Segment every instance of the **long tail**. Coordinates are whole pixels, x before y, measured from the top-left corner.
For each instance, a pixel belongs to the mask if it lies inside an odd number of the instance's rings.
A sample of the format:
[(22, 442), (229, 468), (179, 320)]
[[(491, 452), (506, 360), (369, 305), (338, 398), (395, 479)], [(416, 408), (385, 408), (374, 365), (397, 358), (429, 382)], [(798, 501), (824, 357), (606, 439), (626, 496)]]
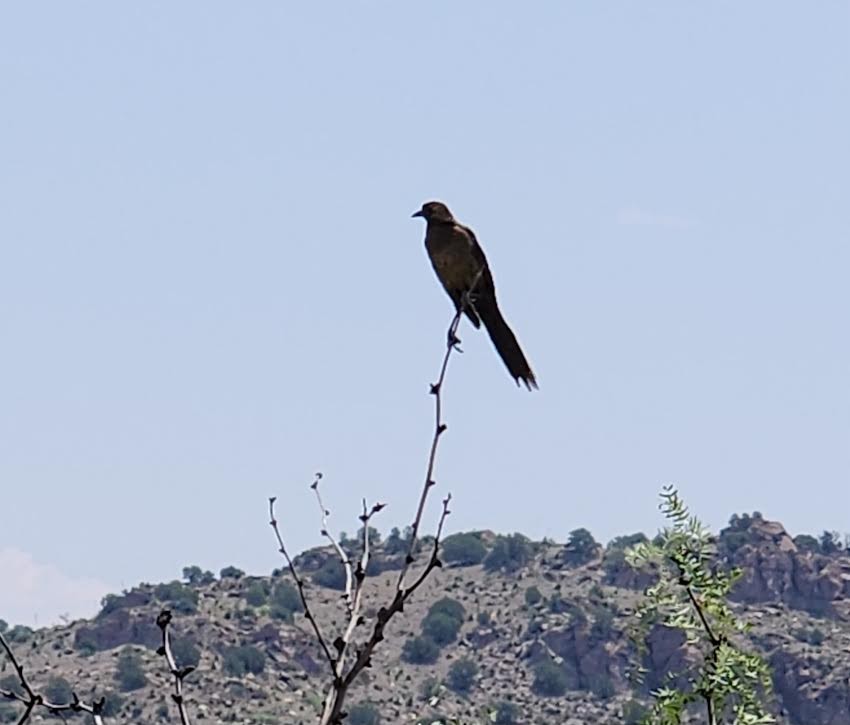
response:
[(517, 384), (522, 381), (529, 390), (538, 388), (535, 376), (515, 336), (499, 310), (495, 297), (491, 295), (483, 295), (475, 300), (475, 307), (481, 318), (497, 351)]

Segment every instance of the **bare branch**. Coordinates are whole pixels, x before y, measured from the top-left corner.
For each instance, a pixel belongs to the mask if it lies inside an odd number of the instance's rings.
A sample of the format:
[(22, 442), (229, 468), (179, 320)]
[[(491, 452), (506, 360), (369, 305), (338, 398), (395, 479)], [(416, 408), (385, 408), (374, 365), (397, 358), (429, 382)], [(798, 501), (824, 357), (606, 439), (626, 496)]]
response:
[(16, 725), (24, 725), (30, 718), (34, 709), (38, 706), (57, 714), (65, 712), (84, 712), (91, 715), (95, 725), (103, 725), (102, 712), (105, 702), (103, 697), (91, 704), (87, 704), (79, 700), (76, 693), (72, 693), (73, 702), (60, 704), (50, 702), (32, 688), (24, 673), (24, 666), (18, 662), (11, 647), (0, 631), (0, 645), (5, 652), (13, 667), (24, 691), (24, 695), (0, 688), (0, 695), (6, 699), (15, 700), (25, 705), (25, 709), (18, 720)]
[(346, 580), (344, 597), (347, 610), (350, 616), (352, 609), (352, 587), (353, 577), (351, 560), (338, 542), (329, 531), (327, 519), (330, 514), (329, 510), (325, 507), (319, 490), (319, 482), (322, 478), (322, 472), (317, 472), (311, 487), (315, 494), (320, 510), (322, 525), (321, 533), (331, 544), (335, 550), (343, 566), (345, 572)]
[(166, 609), (158, 615), (156, 622), (162, 633), (162, 644), (156, 652), (165, 658), (170, 672), (174, 678), (174, 690), (172, 698), (178, 708), (182, 725), (191, 725), (185, 705), (183, 690), (183, 681), (196, 667), (190, 666), (178, 668), (172, 651), (170, 635), (168, 627), (172, 620), (172, 613)]
[(335, 659), (330, 650), (318, 624), (310, 608), (305, 592), (303, 580), (298, 574), (293, 562), (286, 549), (274, 513), (274, 505), (277, 497), (269, 497), (269, 508), (270, 524), (274, 531), (279, 545), (279, 552), (284, 556), (297, 587), (304, 610), (304, 616), (311, 624), (315, 635), (335, 676)]

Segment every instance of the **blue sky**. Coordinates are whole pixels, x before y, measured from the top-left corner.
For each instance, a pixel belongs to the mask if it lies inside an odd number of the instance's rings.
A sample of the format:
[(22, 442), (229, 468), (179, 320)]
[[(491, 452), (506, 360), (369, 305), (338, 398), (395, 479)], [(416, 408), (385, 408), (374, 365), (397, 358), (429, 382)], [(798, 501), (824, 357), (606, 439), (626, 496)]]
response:
[(717, 528), (734, 512), (760, 510), (794, 532), (850, 529), (850, 338), (847, 333), (850, 214), (850, 6), (847, 2), (585, 3), (454, 3), (205, 3), (7, 3), (0, 10), (0, 476), (2, 495), (0, 618), (27, 623), (93, 613), (103, 592), (177, 576), (186, 564), (265, 571), (279, 564), (265, 516), (267, 496), (281, 497), (280, 520), (293, 550), (320, 543), (309, 481), (321, 469), (334, 530), (354, 531), (360, 496), (387, 502), (379, 528), (410, 522), (423, 476), (433, 417), (428, 384), (436, 376), (451, 308), (423, 253), (423, 224), (409, 215), (427, 199), (440, 199), (477, 232), (494, 272), (501, 305), (539, 376), (540, 391), (517, 390), (483, 333), (462, 327), (465, 354), (453, 360), (445, 390), (448, 431), (439, 453), (437, 494), (453, 491), (451, 530), (483, 528), (564, 539), (571, 529), (586, 525), (599, 539), (659, 525), (655, 496), (663, 483), (676, 483), (694, 510)]

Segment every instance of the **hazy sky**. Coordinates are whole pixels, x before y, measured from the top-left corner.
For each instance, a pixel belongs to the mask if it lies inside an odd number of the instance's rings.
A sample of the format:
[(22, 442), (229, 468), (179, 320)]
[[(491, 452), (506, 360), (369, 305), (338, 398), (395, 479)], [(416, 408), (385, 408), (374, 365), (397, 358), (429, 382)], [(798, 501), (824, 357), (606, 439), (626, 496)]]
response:
[(659, 525), (655, 494), (670, 481), (714, 528), (735, 512), (758, 510), (795, 532), (850, 531), (850, 203), (850, 2), (717, 2), (361, 3), (79, 2), (3, 3), (0, 13), (0, 618), (25, 624), (93, 613), (104, 591), (176, 577), (187, 563), (264, 572), (279, 564), (266, 516), (267, 496), (277, 494), (284, 533), (295, 551), (321, 542), (309, 481), (321, 469), (334, 530), (355, 531), (360, 496), (389, 503), (377, 523), (383, 531), (412, 520), (434, 422), (428, 385), (437, 374), (451, 307), (424, 254), (422, 221), (409, 217), (426, 199), (443, 199), (477, 233), (494, 271), (500, 303), (539, 376), (539, 393), (516, 388), (484, 334), (462, 327), (465, 354), (453, 360), (445, 390), (446, 434), (425, 530), (431, 530), (444, 491), (455, 494), (450, 530), (488, 528), (562, 540), (572, 528), (587, 526), (599, 539)]

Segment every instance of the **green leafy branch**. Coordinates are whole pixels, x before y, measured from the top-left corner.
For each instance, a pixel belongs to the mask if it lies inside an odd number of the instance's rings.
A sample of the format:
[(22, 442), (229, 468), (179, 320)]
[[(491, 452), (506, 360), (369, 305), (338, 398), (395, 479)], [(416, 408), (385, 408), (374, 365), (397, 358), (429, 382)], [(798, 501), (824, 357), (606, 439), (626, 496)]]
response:
[(668, 673), (668, 677), (684, 676), (688, 686), (664, 686), (653, 691), (654, 704), (643, 721), (647, 725), (680, 725), (688, 709), (699, 702), (704, 705), (707, 725), (729, 722), (735, 725), (756, 725), (775, 721), (766, 708), (765, 701), (771, 689), (770, 670), (761, 655), (744, 650), (738, 643), (749, 626), (737, 618), (731, 608), (728, 597), (732, 587), (741, 575), (740, 570), (724, 571), (717, 566), (712, 534), (695, 515), (691, 514), (674, 487), (668, 486), (662, 490), (659, 508), (669, 523), (654, 541), (638, 544), (626, 553), (627, 561), (637, 569), (654, 568), (659, 575), (656, 583), (648, 588), (636, 612), (637, 625), (634, 634), (641, 656), (647, 651), (646, 639), (652, 626), (659, 625), (681, 631), (691, 652), (698, 654), (698, 664), (684, 672)]

